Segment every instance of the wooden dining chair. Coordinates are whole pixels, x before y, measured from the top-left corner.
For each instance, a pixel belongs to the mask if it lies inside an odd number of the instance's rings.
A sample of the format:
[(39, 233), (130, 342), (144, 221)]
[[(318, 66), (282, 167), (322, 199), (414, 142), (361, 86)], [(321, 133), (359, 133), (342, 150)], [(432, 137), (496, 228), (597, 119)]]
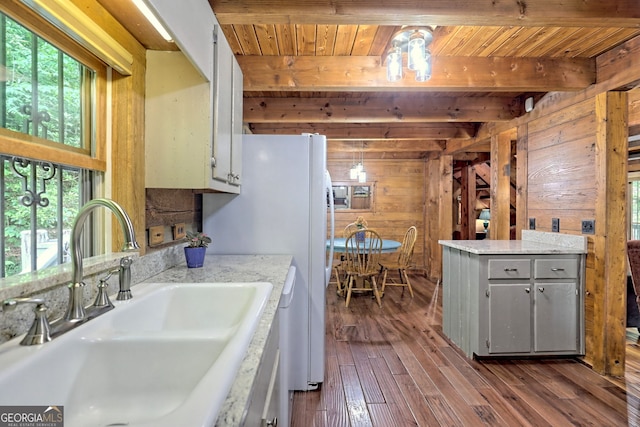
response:
[[(348, 278), (345, 273), (343, 266), (343, 264), (347, 256), (343, 253), (344, 254), (340, 254), (339, 260), (334, 264), (333, 272), (336, 279), (338, 293), (342, 293), (346, 287)], [(351, 233), (362, 229), (355, 223), (351, 223), (344, 227), (343, 233), (343, 237), (347, 239)]]
[[(353, 291), (372, 291), (380, 307), (381, 307), (380, 293), (376, 281), (379, 274), (379, 265), (382, 248), (382, 240), (377, 232), (371, 229), (360, 229), (350, 234), (346, 241), (346, 258), (344, 264), (347, 280), (347, 292), (345, 306), (348, 307), (350, 302), (351, 296)], [(355, 237), (358, 232), (364, 232), (364, 241)]]
[[(408, 276), (407, 271), (411, 265), (411, 261), (417, 236), (417, 228), (411, 225), (405, 233), (402, 243), (397, 252), (397, 257), (391, 261), (381, 263), (382, 271), (383, 275), (381, 292), (384, 296), (385, 286), (403, 286), (402, 295), (404, 294), (404, 287), (408, 288), (411, 296), (413, 299), (414, 295)], [(387, 281), (389, 270), (397, 270), (400, 278), (400, 283), (394, 282), (390, 280)]]

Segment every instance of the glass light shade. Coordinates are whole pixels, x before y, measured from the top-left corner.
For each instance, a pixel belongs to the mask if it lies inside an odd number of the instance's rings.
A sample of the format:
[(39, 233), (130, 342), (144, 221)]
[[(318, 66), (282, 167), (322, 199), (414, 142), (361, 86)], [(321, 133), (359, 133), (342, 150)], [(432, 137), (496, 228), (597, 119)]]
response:
[(416, 30), (411, 36), (408, 45), (408, 62), (407, 66), (409, 70), (415, 71), (423, 67), (426, 59), (425, 54), (426, 45), (424, 37), (422, 33)]
[(402, 61), (402, 55), (401, 50), (398, 46), (391, 48), (389, 53), (387, 57), (387, 78), (389, 82), (394, 82), (399, 80), (403, 78)]
[(415, 80), (419, 82), (423, 82), (431, 79), (431, 71), (432, 67), (430, 50), (426, 48), (426, 52), (425, 61), (415, 71)]
[(363, 170), (361, 170), (358, 175), (358, 181), (359, 183), (363, 183), (366, 182), (366, 172)]
[(355, 165), (350, 169), (350, 179), (354, 180), (358, 178), (358, 171)]

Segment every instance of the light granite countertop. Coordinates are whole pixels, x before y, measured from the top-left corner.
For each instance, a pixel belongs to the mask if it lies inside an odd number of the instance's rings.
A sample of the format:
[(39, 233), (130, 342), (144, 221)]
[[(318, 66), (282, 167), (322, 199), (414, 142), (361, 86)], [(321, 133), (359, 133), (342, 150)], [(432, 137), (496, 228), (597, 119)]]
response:
[[(292, 257), (288, 255), (211, 255), (207, 254), (204, 267), (191, 269), (183, 265), (176, 266), (146, 280), (147, 283), (190, 283), (213, 282), (268, 282), (273, 285), (273, 289), (246, 354), (237, 356), (243, 358), (235, 381), (222, 407), (215, 425), (222, 427), (237, 427), (242, 421), (248, 402), (254, 380), (257, 374), (259, 364), (274, 317), (278, 309), (280, 297)], [(135, 294), (135, 286), (132, 290)]]
[(439, 240), (439, 244), (449, 247), (480, 255), (505, 254), (587, 254), (587, 238), (585, 236), (523, 230), (522, 235), (522, 240)]

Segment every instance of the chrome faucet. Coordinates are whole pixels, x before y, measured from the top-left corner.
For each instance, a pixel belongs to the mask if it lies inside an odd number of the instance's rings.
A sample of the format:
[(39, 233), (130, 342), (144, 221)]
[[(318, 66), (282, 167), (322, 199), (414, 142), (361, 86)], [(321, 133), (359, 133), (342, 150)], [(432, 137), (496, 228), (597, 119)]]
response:
[(132, 222), (127, 213), (115, 202), (111, 200), (102, 198), (98, 198), (90, 201), (81, 208), (73, 224), (70, 243), (70, 248), (72, 259), (72, 281), (69, 285), (70, 295), (67, 310), (64, 316), (64, 320), (68, 322), (81, 322), (85, 320), (86, 316), (85, 309), (83, 303), (83, 289), (85, 285), (83, 282), (83, 256), (80, 241), (83, 226), (86, 219), (93, 209), (102, 206), (112, 211), (119, 221), (124, 232), (125, 240), (123, 251), (133, 251), (140, 248), (136, 240)]

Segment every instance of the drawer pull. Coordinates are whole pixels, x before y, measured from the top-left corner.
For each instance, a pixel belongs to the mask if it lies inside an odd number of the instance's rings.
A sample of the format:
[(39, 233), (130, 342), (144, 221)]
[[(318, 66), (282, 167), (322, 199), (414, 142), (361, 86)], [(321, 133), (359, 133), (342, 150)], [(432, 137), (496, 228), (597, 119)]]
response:
[(507, 272), (514, 272), (519, 270), (516, 268), (504, 268), (504, 271)]
[(539, 290), (539, 292), (543, 293), (544, 291), (544, 287), (541, 287), (537, 290)]
[(525, 292), (528, 293), (530, 293), (530, 288), (525, 288)]
[(563, 268), (551, 268), (551, 271), (557, 272), (560, 271), (565, 271), (565, 269)]

